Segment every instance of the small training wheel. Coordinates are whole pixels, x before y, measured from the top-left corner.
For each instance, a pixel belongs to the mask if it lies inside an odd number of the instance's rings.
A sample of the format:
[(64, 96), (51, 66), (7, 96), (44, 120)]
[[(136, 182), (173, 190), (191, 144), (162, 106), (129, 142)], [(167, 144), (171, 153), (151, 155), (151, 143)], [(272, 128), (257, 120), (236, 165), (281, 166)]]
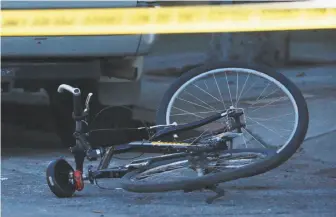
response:
[(75, 190), (75, 185), (73, 179), (73, 175), (74, 171), (70, 164), (65, 160), (61, 158), (59, 158), (59, 159), (51, 161), (48, 166), (46, 172), (46, 176), (48, 185), (51, 191), (58, 197), (63, 198), (68, 197), (72, 197), (76, 189)]

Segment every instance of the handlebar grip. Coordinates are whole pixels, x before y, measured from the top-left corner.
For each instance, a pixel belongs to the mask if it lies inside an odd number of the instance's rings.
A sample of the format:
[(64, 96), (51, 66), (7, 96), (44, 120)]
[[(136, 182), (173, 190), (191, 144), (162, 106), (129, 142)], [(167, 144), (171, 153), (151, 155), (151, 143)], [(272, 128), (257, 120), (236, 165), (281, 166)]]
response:
[(64, 92), (65, 90), (71, 93), (72, 93), (73, 97), (73, 111), (75, 116), (81, 116), (83, 111), (82, 112), (81, 92), (79, 88), (75, 88), (69, 85), (65, 84), (62, 84), (58, 87), (57, 91), (60, 93)]
[(80, 95), (81, 93), (79, 88), (75, 88), (69, 85), (65, 84), (60, 84), (57, 90), (60, 93), (64, 92), (64, 90), (65, 90), (71, 93), (75, 96), (76, 95)]
[(75, 116), (81, 116), (83, 112), (81, 99), (81, 95), (80, 94), (78, 95), (73, 95), (73, 111)]

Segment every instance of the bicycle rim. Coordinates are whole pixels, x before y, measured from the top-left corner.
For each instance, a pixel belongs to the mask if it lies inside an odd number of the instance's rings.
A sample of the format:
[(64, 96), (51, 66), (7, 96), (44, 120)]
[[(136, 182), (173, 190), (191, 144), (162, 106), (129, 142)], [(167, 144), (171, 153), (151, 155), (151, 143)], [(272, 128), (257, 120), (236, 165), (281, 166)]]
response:
[[(171, 98), (169, 102), (167, 107), (165, 120), (167, 124), (172, 124), (170, 123), (175, 122), (180, 123), (176, 119), (172, 120), (171, 114), (174, 106), (174, 102), (176, 102), (184, 90), (189, 86), (200, 80), (205, 77), (211, 77), (212, 74), (216, 80), (213, 81), (215, 88), (219, 92), (217, 96), (215, 96), (217, 99), (222, 100), (222, 95), (218, 78), (216, 79), (215, 75), (218, 73), (223, 72), (227, 74), (227, 72), (234, 73), (237, 75), (248, 74), (247, 79), (248, 81), (250, 75), (256, 76), (265, 79), (275, 85), (283, 91), (286, 95), (290, 101), (293, 109), (294, 114), (292, 118), (294, 117), (294, 121), (292, 127), (293, 128), (290, 134), (286, 140), (283, 144), (277, 151), (280, 152), (289, 144), (293, 137), (298, 126), (298, 121), (299, 117), (298, 107), (295, 100), (293, 96), (287, 88), (280, 82), (274, 78), (264, 73), (260, 72), (256, 70), (244, 68), (237, 68), (231, 67), (233, 68), (220, 68), (207, 71), (192, 78), (184, 83), (174, 94)], [(232, 103), (233, 88), (228, 90)], [(276, 134), (277, 130), (272, 130), (270, 133)], [(205, 105), (204, 103), (202, 104), (198, 100), (197, 105)], [(258, 121), (257, 124), (262, 125), (261, 121)], [(222, 109), (229, 106), (225, 105)], [(228, 86), (227, 75), (226, 80)], [(206, 88), (199, 87), (204, 90)], [(208, 96), (211, 97), (212, 93)], [(182, 109), (187, 112), (189, 111)], [(248, 130), (248, 127), (245, 129)], [(245, 132), (248, 134), (248, 131)]]

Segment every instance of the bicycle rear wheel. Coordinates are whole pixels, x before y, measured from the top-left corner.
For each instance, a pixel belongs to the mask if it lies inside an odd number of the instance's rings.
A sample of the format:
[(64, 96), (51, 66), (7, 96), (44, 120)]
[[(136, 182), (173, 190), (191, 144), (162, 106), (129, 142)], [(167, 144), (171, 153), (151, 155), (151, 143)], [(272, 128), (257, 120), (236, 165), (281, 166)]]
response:
[(200, 162), (199, 159), (200, 156), (195, 156), (196, 165), (190, 157), (190, 156), (174, 158), (169, 160), (165, 160), (154, 163), (149, 166), (127, 173), (122, 179), (122, 188), (129, 191), (136, 192), (161, 192), (179, 190), (195, 190), (206, 186), (210, 186), (218, 183), (231, 180), (235, 177), (240, 178), (247, 175), (253, 169), (259, 166), (261, 161), (269, 159), (274, 154), (270, 151), (257, 149), (250, 149), (238, 150), (225, 151), (214, 157), (213, 153), (209, 153), (202, 156), (203, 157), (202, 163), (207, 163), (206, 168), (197, 168)]
[[(260, 174), (268, 171), (282, 164), (294, 154), (304, 140), (307, 131), (309, 119), (307, 105), (301, 92), (288, 78), (266, 67), (233, 63), (216, 63), (198, 67), (184, 74), (173, 83), (164, 96), (157, 113), (157, 124), (183, 124), (193, 122), (230, 108), (239, 109), (244, 113), (242, 120), (245, 125), (240, 132), (235, 131), (239, 136), (233, 139), (233, 145), (224, 154), (231, 153), (238, 153), (246, 157), (241, 158), (241, 162), (246, 162), (252, 149), (255, 156), (259, 156), (257, 160), (237, 167), (229, 168), (210, 174), (197, 175), (196, 177), (178, 178), (173, 181), (165, 177), (158, 181), (150, 180), (145, 182), (143, 174), (148, 174), (148, 171), (158, 171), (158, 168), (170, 168), (166, 165), (181, 165), (181, 159), (173, 159), (168, 162), (160, 162), (150, 167), (135, 171), (125, 176), (123, 187), (127, 190), (141, 192), (150, 192), (185, 189), (189, 187), (194, 188), (199, 188), (223, 182)], [(193, 141), (203, 136), (209, 136), (221, 129), (227, 130), (232, 122), (230, 118), (217, 121), (185, 135), (176, 135), (170, 140)], [(271, 126), (265, 124), (266, 120), (270, 122)], [(184, 159), (184, 164), (191, 164)], [(205, 169), (212, 169), (207, 164)]]

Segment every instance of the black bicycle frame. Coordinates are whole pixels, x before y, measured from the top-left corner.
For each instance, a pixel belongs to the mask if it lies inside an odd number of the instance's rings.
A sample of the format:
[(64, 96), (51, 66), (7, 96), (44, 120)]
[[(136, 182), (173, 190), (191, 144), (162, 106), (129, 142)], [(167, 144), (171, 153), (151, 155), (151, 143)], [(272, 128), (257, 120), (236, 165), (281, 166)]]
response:
[[(114, 146), (114, 153), (118, 154), (131, 151), (137, 151), (149, 153), (169, 153), (176, 152), (185, 151), (190, 148), (190, 143), (158, 142), (161, 138), (175, 134), (185, 131), (195, 129), (217, 120), (224, 117), (229, 116), (233, 116), (238, 113), (233, 110), (229, 110), (221, 113), (218, 113), (209, 117), (205, 118), (201, 120), (186, 124), (178, 125), (172, 125), (164, 126), (160, 127), (154, 135), (150, 140), (151, 141), (146, 140), (140, 141), (135, 141), (128, 143)], [(78, 140), (82, 143), (86, 143), (87, 145), (86, 137), (85, 133), (79, 133)]]
[[(143, 166), (145, 166), (156, 161), (181, 157), (185, 157), (187, 155), (199, 154), (201, 152), (209, 152), (228, 148), (224, 145), (212, 146), (200, 146), (189, 143), (178, 143), (170, 142), (168, 143), (158, 142), (161, 138), (168, 136), (184, 131), (195, 129), (225, 117), (232, 117), (235, 121), (235, 125), (230, 127), (240, 131), (240, 128), (244, 126), (240, 121), (240, 117), (244, 112), (233, 109), (230, 109), (195, 122), (179, 125), (158, 126), (154, 135), (149, 141), (135, 141), (124, 144), (112, 146), (108, 147), (106, 152), (99, 149), (92, 149), (87, 137), (88, 136), (86, 118), (88, 116), (90, 95), (86, 102), (86, 108), (84, 111), (81, 105), (81, 93), (79, 89), (71, 87), (72, 86), (61, 84), (58, 89), (58, 92), (62, 92), (65, 90), (72, 93), (74, 106), (73, 118), (76, 123), (76, 129), (74, 135), (76, 139), (76, 145), (70, 149), (75, 158), (76, 168), (78, 170), (83, 170), (83, 163), (86, 156), (90, 160), (95, 160), (100, 156), (102, 158), (98, 167), (94, 172), (90, 166), (88, 178), (92, 184), (96, 178), (119, 178), (131, 170)], [(111, 168), (107, 169), (113, 155), (131, 151), (149, 153), (165, 153), (165, 155), (142, 159), (133, 162), (123, 167)], [(86, 126), (83, 125), (85, 122)], [(230, 140), (230, 138), (225, 139)]]
[[(88, 179), (93, 183), (95, 179), (104, 178), (120, 178), (132, 169), (136, 169), (139, 167), (147, 166), (158, 161), (180, 158), (188, 156), (197, 155), (200, 153), (213, 152), (221, 150), (227, 150), (227, 146), (222, 144), (213, 146), (200, 146), (196, 144), (187, 143), (159, 142), (157, 140), (165, 136), (169, 136), (180, 132), (197, 128), (227, 116), (235, 118), (237, 116), (242, 114), (241, 112), (237, 112), (234, 110), (230, 110), (213, 115), (204, 119), (187, 124), (172, 126), (163, 126), (163, 129), (157, 131), (157, 133), (151, 138), (155, 141), (136, 141), (121, 145), (113, 146), (109, 147), (103, 157), (98, 167), (95, 171), (89, 168), (89, 174)], [(113, 155), (128, 152), (132, 152), (130, 151), (148, 153), (164, 153), (165, 155), (156, 156), (156, 157), (143, 158), (132, 162), (126, 166), (113, 168), (107, 168)], [(231, 139), (229, 138), (224, 138), (223, 143)]]

